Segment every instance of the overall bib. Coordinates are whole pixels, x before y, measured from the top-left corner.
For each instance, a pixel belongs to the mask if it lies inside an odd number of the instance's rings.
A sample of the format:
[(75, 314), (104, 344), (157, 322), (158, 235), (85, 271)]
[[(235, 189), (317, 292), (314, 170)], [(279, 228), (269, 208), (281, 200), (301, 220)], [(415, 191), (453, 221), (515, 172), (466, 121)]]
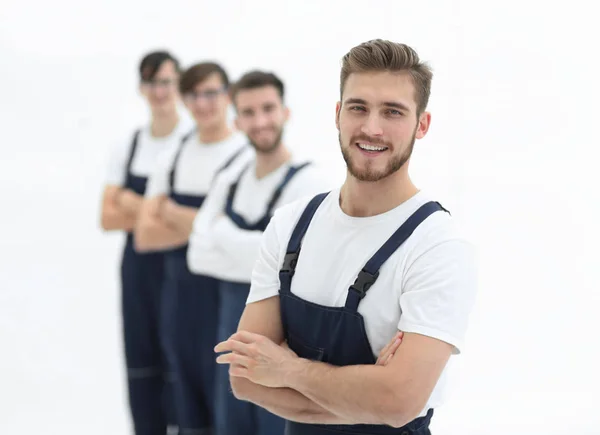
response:
[[(359, 273), (357, 279), (349, 289), (344, 307), (334, 307), (322, 306), (302, 299), (291, 292), (291, 284), (300, 253), (303, 238), (317, 209), (328, 194), (324, 193), (316, 196), (307, 206), (293, 232), (287, 248), (286, 255), (280, 274), (281, 289), (279, 293), (284, 334), (290, 348), (300, 357), (340, 366), (376, 363), (366, 332), (363, 317), (358, 312), (358, 306), (378, 277), (380, 268), (424, 220), (434, 212), (444, 210), (437, 202), (429, 202), (420, 207), (388, 240), (373, 256)], [(395, 428), (385, 425), (336, 425), (304, 424), (287, 421), (285, 435), (331, 435), (335, 433), (362, 435), (430, 435), (429, 424), (433, 414), (433, 409), (429, 409), (427, 415), (416, 419), (401, 428)]]
[[(218, 365), (216, 377), (216, 422), (217, 435), (283, 435), (285, 420), (250, 402), (242, 401), (235, 398), (231, 390), (229, 375), (229, 365)], [(250, 288), (250, 283), (244, 283), (225, 281), (221, 281), (219, 287), (220, 299), (220, 308), (218, 334), (218, 342), (224, 341), (237, 331), (238, 325), (246, 304)], [(290, 167), (284, 178), (277, 187), (268, 203), (266, 211), (262, 218), (254, 223), (249, 223), (233, 209), (234, 198), (240, 181), (248, 166), (243, 170), (235, 183), (230, 186), (225, 209), (225, 213), (239, 228), (250, 231), (264, 231), (271, 219), (276, 204), (285, 188), (297, 172), (309, 164), (309, 163), (294, 167)]]
[[(136, 435), (165, 435), (167, 423), (174, 423), (172, 412), (167, 412), (171, 400), (167, 393), (168, 389), (166, 362), (160, 339), (160, 304), (163, 279), (163, 253), (137, 253), (134, 248), (133, 234), (128, 231), (122, 257), (121, 268), (122, 312), (125, 352), (128, 380), (128, 396), (131, 413)], [(127, 164), (126, 181), (124, 187), (144, 196), (147, 178), (137, 176), (131, 173), (131, 165), (138, 145), (139, 131), (134, 136)]]
[[(215, 375), (216, 363), (213, 349), (216, 344), (219, 307), (219, 294), (218, 281), (210, 277), (193, 274), (188, 268), (186, 259), (188, 244), (165, 252), (165, 286), (163, 296), (164, 317), (166, 326), (164, 339), (170, 366), (175, 374), (174, 391), (175, 412), (180, 435), (204, 435), (213, 433), (215, 409)], [(171, 199), (181, 205), (200, 208), (205, 200), (205, 195), (182, 195), (174, 192), (175, 171), (186, 137), (183, 140), (174, 160), (169, 179)], [(243, 151), (244, 146), (218, 170), (217, 174), (228, 167)]]

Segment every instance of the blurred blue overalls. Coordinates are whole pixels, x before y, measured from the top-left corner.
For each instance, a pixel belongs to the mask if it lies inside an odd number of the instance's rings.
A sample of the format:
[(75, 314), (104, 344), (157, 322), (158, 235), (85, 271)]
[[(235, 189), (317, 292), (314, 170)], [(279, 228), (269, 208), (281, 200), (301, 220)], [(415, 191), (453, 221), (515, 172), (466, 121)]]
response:
[[(438, 202), (429, 202), (420, 207), (388, 240), (371, 258), (359, 273), (355, 282), (349, 289), (344, 307), (326, 307), (303, 300), (291, 292), (291, 283), (299, 257), (303, 238), (317, 209), (328, 194), (324, 193), (316, 196), (307, 206), (300, 218), (291, 236), (280, 273), (280, 300), (282, 320), (285, 337), (290, 348), (300, 357), (340, 366), (376, 363), (366, 332), (363, 317), (357, 312), (359, 304), (378, 277), (380, 268), (424, 220), (433, 213), (444, 209)], [(400, 428), (395, 428), (385, 425), (334, 425), (304, 424), (287, 421), (285, 435), (329, 435), (336, 433), (382, 435), (430, 435), (429, 425), (434, 409), (429, 409), (426, 416), (420, 417)]]
[[(218, 280), (210, 277), (193, 274), (187, 267), (186, 254), (189, 245), (185, 245), (165, 252), (164, 316), (166, 320), (165, 339), (169, 364), (175, 374), (174, 393), (175, 413), (180, 435), (199, 435), (212, 434), (214, 425), (214, 392), (216, 363), (213, 349), (216, 344), (219, 304)], [(169, 179), (171, 199), (181, 205), (197, 208), (202, 206), (206, 195), (182, 195), (174, 192), (175, 171), (184, 143), (190, 135), (187, 135), (182, 141), (174, 160)], [(219, 169), (215, 175), (228, 167), (241, 153), (246, 147), (242, 147)]]
[[(133, 234), (128, 231), (121, 262), (122, 312), (125, 352), (125, 357), (127, 368), (129, 404), (136, 435), (165, 435), (167, 424), (174, 423), (168, 379), (166, 362), (160, 339), (161, 318), (160, 313), (160, 304), (163, 279), (163, 265), (164, 259), (162, 253), (139, 253), (134, 250)], [(127, 164), (126, 180), (124, 188), (130, 189), (139, 195), (144, 195), (148, 178), (131, 174), (131, 165), (138, 145), (139, 129), (134, 135)]]
[[(231, 391), (228, 365), (219, 365), (217, 369), (216, 412), (216, 435), (283, 435), (285, 420), (252, 403), (236, 399)], [(226, 340), (237, 331), (238, 324), (245, 307), (250, 288), (250, 283), (240, 283), (225, 281), (220, 281), (220, 307), (218, 337), (219, 342)], [(249, 223), (233, 209), (234, 198), (240, 181), (248, 166), (243, 170), (236, 182), (230, 186), (225, 209), (225, 214), (241, 229), (251, 231), (264, 231), (272, 216), (276, 204), (285, 188), (298, 171), (309, 164), (290, 167), (284, 178), (275, 190), (267, 206), (266, 211), (262, 218), (255, 223)]]

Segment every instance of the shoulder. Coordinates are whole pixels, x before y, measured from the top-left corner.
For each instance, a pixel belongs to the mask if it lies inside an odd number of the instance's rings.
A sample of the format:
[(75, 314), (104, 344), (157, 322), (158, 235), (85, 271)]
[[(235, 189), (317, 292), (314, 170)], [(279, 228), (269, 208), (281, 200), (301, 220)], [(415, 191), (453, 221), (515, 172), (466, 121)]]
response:
[(230, 165), (216, 173), (213, 184), (213, 189), (218, 189), (232, 184), (239, 178), (243, 171), (247, 170), (250, 165), (251, 167), (253, 160), (253, 155), (247, 150), (240, 151), (240, 153)]
[(181, 137), (174, 140), (172, 144), (163, 150), (161, 150), (157, 157), (156, 166), (156, 170), (160, 172), (170, 171), (173, 164), (175, 158), (181, 146), (183, 146), (184, 142), (189, 142), (189, 136), (186, 141), (186, 135)]
[[(476, 247), (473, 241), (466, 233), (461, 225), (460, 217), (454, 215), (444, 210), (433, 213), (416, 229), (408, 241), (407, 260), (406, 264), (408, 271), (422, 268), (440, 271), (445, 268), (450, 268), (457, 271), (463, 269), (474, 269), (476, 261)], [(431, 199), (423, 195), (423, 204)]]
[[(276, 209), (271, 220), (271, 224), (274, 228), (280, 238), (287, 240), (290, 236), (299, 221), (301, 216), (311, 201), (318, 195), (326, 192), (319, 192), (301, 196), (296, 199), (285, 204)], [(330, 192), (326, 197), (317, 211), (315, 217), (327, 207), (332, 197), (335, 197), (335, 192)]]
[(132, 149), (133, 143), (137, 136), (138, 143), (139, 141), (139, 132), (143, 129), (139, 128), (134, 129), (130, 129), (125, 132), (118, 133), (113, 140), (108, 153), (108, 161), (109, 171), (115, 172), (112, 178), (120, 178), (121, 174), (125, 169), (127, 161)]
[(292, 162), (292, 166), (298, 168), (298, 171), (290, 181), (289, 188), (289, 195), (298, 198), (306, 196), (313, 196), (317, 194), (335, 189), (339, 184), (330, 173), (328, 173), (322, 165), (316, 162), (308, 160), (296, 161)]

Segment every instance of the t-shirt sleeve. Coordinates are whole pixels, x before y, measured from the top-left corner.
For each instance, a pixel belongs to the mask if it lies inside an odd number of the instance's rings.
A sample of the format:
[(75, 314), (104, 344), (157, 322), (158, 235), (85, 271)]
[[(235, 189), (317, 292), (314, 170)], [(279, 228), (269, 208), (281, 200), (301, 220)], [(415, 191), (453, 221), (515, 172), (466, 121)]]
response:
[(468, 320), (476, 299), (477, 276), (474, 247), (465, 239), (454, 238), (445, 240), (433, 245), (420, 254), (408, 267), (403, 280), (399, 298), (401, 316), (398, 327), (399, 330), (429, 336), (451, 344), (454, 348), (452, 353), (459, 354), (462, 350), (467, 328)]
[(274, 214), (262, 236), (258, 256), (253, 268), (251, 282), (251, 287), (249, 295), (247, 299), (248, 304), (272, 297), (277, 296), (280, 288), (279, 271), (283, 263), (283, 259), (288, 242), (292, 232), (301, 212), (309, 201), (309, 199), (288, 204), (277, 210)]
[(188, 266), (194, 273), (201, 274), (211, 274), (211, 261), (218, 261), (222, 262), (228, 260), (221, 249), (217, 249), (217, 244), (218, 240), (214, 230), (215, 222), (222, 213), (227, 192), (227, 179), (223, 173), (217, 176), (206, 198), (195, 217), (192, 232), (190, 236), (187, 254), (187, 262)]
[(174, 158), (178, 148), (174, 146), (163, 151), (157, 159), (157, 163), (149, 178), (145, 194), (145, 198), (151, 198), (156, 196), (168, 194), (169, 192), (169, 178)]
[(125, 184), (126, 178), (127, 165), (133, 139), (133, 135), (132, 133), (130, 140), (120, 140), (114, 144), (109, 155), (105, 182), (109, 185), (122, 186)]

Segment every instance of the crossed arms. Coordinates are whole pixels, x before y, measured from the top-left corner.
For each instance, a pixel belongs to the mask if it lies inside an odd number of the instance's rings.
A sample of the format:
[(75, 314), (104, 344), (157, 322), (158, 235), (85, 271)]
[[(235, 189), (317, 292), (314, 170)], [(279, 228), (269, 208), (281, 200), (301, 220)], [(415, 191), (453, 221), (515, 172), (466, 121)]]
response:
[(436, 383), (452, 352), (452, 346), (439, 340), (417, 334), (405, 333), (400, 343), (395, 339), (381, 352), (377, 365), (362, 365), (339, 367), (299, 358), (284, 345), (277, 345), (284, 340), (278, 297), (277, 296), (247, 305), (240, 322), (238, 332), (214, 349), (218, 352), (230, 352), (217, 358), (218, 363), (230, 364), (231, 384), (236, 398), (252, 402), (288, 420), (306, 423), (341, 424), (382, 424), (400, 428), (416, 418), (424, 407)]

